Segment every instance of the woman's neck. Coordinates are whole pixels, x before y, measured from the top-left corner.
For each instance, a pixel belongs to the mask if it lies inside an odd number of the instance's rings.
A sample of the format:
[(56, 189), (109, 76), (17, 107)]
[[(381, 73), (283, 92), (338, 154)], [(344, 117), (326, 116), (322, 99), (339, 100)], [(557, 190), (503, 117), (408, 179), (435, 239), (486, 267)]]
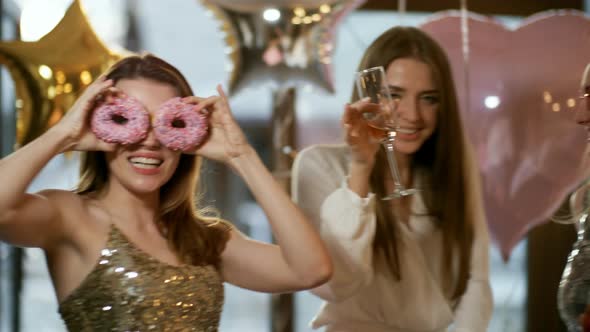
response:
[(155, 226), (157, 220), (160, 201), (158, 192), (147, 194), (139, 194), (131, 192), (127, 189), (120, 185), (111, 183), (106, 189), (103, 195), (99, 199), (104, 207), (114, 220), (111, 221), (119, 225), (124, 224), (125, 228), (132, 228), (139, 231)]

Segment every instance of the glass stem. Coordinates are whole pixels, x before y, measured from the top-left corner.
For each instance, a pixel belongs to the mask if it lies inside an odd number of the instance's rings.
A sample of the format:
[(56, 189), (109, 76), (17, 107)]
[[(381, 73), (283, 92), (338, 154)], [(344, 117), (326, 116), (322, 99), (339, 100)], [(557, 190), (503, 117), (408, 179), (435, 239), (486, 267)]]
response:
[(401, 183), (401, 178), (398, 167), (397, 162), (395, 158), (395, 154), (394, 145), (396, 133), (393, 131), (388, 131), (386, 139), (382, 143), (386, 151), (387, 160), (388, 160), (389, 167), (394, 184), (396, 190), (403, 189), (403, 185)]
[(577, 240), (579, 241), (588, 240), (590, 236), (590, 233), (586, 233), (590, 231), (588, 216), (589, 216), (588, 213), (585, 213), (579, 218), (577, 226), (578, 227), (577, 232)]

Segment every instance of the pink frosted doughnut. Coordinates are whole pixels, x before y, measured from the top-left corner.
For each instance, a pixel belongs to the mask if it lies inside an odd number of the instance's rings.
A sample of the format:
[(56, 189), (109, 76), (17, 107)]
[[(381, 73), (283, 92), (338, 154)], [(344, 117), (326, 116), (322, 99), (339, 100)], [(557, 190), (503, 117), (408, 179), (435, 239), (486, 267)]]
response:
[(201, 144), (207, 136), (208, 130), (208, 120), (206, 115), (198, 113), (194, 109), (195, 105), (182, 102), (182, 98), (178, 97), (169, 100), (162, 104), (154, 114), (154, 132), (157, 139), (169, 149), (174, 150), (187, 151)]
[(129, 144), (137, 143), (145, 139), (149, 130), (150, 120), (149, 115), (144, 109), (142, 104), (137, 100), (131, 97), (117, 98), (111, 103), (101, 105), (94, 110), (91, 120), (91, 129), (98, 138), (108, 143)]

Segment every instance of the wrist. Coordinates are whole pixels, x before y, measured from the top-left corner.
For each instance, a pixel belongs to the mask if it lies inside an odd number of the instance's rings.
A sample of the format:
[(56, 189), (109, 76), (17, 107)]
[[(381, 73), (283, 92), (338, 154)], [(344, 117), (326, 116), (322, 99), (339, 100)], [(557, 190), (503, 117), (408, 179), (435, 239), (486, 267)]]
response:
[(361, 197), (367, 197), (370, 191), (370, 178), (373, 167), (373, 163), (370, 164), (364, 163), (351, 162), (347, 182), (349, 189), (357, 193)]
[(41, 136), (45, 143), (55, 148), (54, 149), (56, 154), (67, 152), (72, 150), (72, 148), (75, 144), (74, 140), (72, 140), (69, 134), (64, 130), (58, 126), (53, 126)]
[(374, 160), (370, 161), (360, 161), (352, 160), (349, 165), (349, 172), (350, 174), (354, 174), (362, 177), (369, 178), (372, 171), (374, 167)]
[(245, 170), (249, 168), (250, 165), (261, 162), (257, 153), (253, 147), (248, 144), (241, 153), (237, 156), (230, 159), (227, 164), (235, 171), (239, 174), (242, 175)]

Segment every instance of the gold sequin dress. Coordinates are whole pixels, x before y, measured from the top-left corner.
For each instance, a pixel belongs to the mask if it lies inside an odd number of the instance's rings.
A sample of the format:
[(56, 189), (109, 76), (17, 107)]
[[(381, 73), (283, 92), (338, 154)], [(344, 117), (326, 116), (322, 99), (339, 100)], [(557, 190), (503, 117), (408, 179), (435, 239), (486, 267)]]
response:
[(92, 331), (119, 331), (123, 332), (156, 331), (217, 331), (224, 297), (222, 280), (215, 266), (196, 266), (188, 265), (174, 266), (159, 261), (134, 246), (116, 227), (112, 226), (107, 243), (94, 268), (79, 286), (60, 304), (59, 311), (69, 331), (81, 332)]

